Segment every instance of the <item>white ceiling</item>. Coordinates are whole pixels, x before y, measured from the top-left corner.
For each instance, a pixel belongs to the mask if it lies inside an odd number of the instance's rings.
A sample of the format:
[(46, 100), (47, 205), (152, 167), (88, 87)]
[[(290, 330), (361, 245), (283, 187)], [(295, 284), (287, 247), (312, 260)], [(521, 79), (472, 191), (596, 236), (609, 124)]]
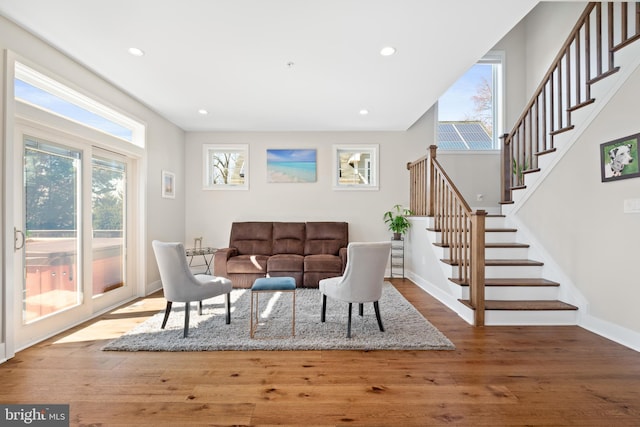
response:
[[(531, 0), (93, 0), (0, 0), (0, 13), (38, 36), (141, 101), (186, 131), (241, 130), (269, 131), (376, 130), (406, 130), (431, 107), (440, 95), (460, 76), (490, 49), (539, 2)], [(397, 49), (395, 56), (383, 57), (378, 52), (387, 44)], [(134, 57), (126, 51), (135, 46), (145, 52), (144, 57)], [(198, 114), (199, 109), (208, 109), (208, 116)], [(358, 113), (362, 108), (370, 111), (365, 117)]]

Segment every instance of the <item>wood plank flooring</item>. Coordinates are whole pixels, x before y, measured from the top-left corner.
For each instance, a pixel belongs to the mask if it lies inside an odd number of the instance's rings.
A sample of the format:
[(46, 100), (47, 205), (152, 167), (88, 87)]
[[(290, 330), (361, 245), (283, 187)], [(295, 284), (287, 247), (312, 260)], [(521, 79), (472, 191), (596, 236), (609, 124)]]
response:
[(326, 351), (159, 353), (101, 352), (102, 345), (164, 308), (165, 301), (159, 294), (126, 306), (26, 350), (0, 366), (0, 403), (70, 403), (71, 425), (93, 426), (198, 425), (408, 426), (640, 426), (640, 354), (578, 327), (471, 327), (407, 279), (391, 279), (394, 284), (419, 311), (455, 343), (456, 351)]

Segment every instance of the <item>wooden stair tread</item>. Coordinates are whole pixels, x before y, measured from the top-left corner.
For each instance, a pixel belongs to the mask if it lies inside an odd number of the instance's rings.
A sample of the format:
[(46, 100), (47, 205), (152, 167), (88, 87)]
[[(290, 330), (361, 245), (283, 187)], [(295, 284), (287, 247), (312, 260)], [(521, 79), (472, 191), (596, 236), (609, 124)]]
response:
[[(484, 233), (491, 232), (517, 232), (517, 229), (513, 228), (486, 228)], [(426, 230), (432, 232), (441, 232), (442, 230), (438, 228), (433, 228), (427, 227)]]
[[(531, 245), (520, 243), (509, 242), (505, 243), (485, 243), (485, 248), (529, 248)], [(445, 248), (452, 246), (448, 244), (443, 244), (441, 243), (437, 242), (432, 244), (435, 246)], [(454, 245), (454, 247), (461, 246), (463, 245)]]
[[(542, 262), (533, 260), (523, 259), (486, 259), (485, 262), (485, 266), (540, 266), (544, 265)], [(455, 267), (458, 263), (450, 259), (441, 259), (440, 261), (444, 263)]]
[(531, 246), (528, 244), (511, 242), (509, 243), (485, 243), (485, 247), (488, 248), (528, 248)]
[(489, 232), (517, 232), (517, 229), (513, 228), (486, 228), (484, 233)]
[[(540, 300), (520, 301), (516, 300), (512, 301), (504, 300), (485, 300), (485, 310), (499, 310), (522, 311), (548, 311), (571, 310), (578, 310), (576, 306), (556, 300)], [(473, 308), (470, 304), (469, 300), (462, 300), (458, 300), (468, 307)]]
[[(485, 278), (485, 286), (506, 286), (539, 287), (556, 287), (561, 285), (557, 282), (541, 278)], [(450, 281), (461, 286), (469, 286), (468, 281), (458, 279), (450, 278)]]

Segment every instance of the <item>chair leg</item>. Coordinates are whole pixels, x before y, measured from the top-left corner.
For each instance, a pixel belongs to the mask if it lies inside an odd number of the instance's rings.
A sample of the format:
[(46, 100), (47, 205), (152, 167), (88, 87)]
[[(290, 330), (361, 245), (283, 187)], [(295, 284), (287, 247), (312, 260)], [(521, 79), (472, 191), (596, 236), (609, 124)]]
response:
[(230, 307), (230, 293), (227, 293), (226, 296), (226, 324), (230, 324), (231, 320)]
[(162, 324), (161, 329), (164, 329), (168, 320), (169, 315), (171, 310), (172, 304), (172, 302), (171, 301), (167, 301), (164, 318)]
[(352, 305), (351, 301), (348, 305), (348, 321), (347, 338), (351, 338), (351, 330), (352, 312)]
[(384, 332), (384, 329), (380, 314), (379, 305), (378, 301), (375, 301), (374, 304), (374, 308), (377, 320), (380, 330), (380, 331)]
[(363, 316), (363, 303), (359, 303), (359, 316)]
[(183, 335), (185, 339), (188, 335), (189, 324), (190, 304), (190, 302), (186, 302), (185, 305), (185, 316), (184, 333)]
[(201, 301), (203, 300), (199, 301), (198, 306), (198, 315), (202, 315), (203, 307), (203, 301)]
[(321, 318), (321, 322), (325, 322), (326, 305), (327, 297), (327, 296), (323, 294), (322, 297), (322, 305)]

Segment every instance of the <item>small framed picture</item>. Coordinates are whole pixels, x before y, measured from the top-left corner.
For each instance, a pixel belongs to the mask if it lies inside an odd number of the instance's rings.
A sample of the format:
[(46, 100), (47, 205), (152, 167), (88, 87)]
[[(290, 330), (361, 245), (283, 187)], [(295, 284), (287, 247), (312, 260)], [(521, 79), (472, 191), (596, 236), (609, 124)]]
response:
[(162, 196), (163, 198), (167, 198), (174, 199), (175, 197), (175, 174), (171, 172), (163, 170), (162, 173), (162, 182), (161, 180)]
[(640, 171), (638, 159), (638, 141), (640, 134), (637, 134), (614, 140), (600, 145), (601, 171), (601, 176), (602, 182), (638, 177), (640, 176)]

